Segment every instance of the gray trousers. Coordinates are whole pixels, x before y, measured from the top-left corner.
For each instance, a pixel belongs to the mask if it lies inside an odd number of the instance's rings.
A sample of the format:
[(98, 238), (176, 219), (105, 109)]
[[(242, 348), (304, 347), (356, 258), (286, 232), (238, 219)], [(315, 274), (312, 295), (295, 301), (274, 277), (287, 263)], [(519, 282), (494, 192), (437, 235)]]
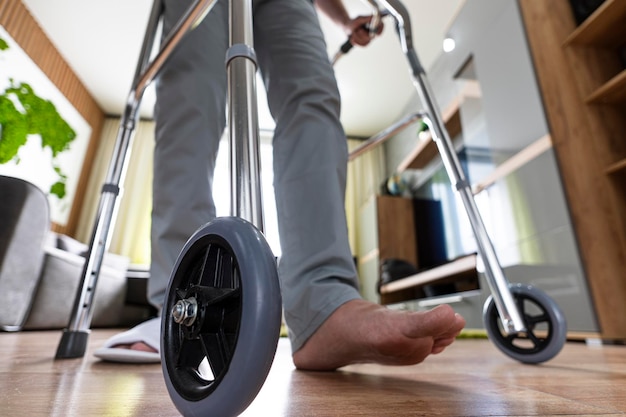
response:
[[(254, 2), (254, 46), (268, 95), (269, 110), (277, 123), (273, 142), (274, 180), (279, 231), (282, 254), (279, 264), (279, 272), (285, 317), (294, 352), (300, 347), (334, 310), (347, 301), (359, 298), (357, 275), (349, 246), (344, 206), (347, 163), (347, 142), (339, 120), (340, 99), (332, 67), (329, 62), (325, 43), (313, 5), (309, 0), (259, 0)], [(225, 127), (226, 75), (224, 59), (228, 45), (228, 3), (220, 0), (199, 27), (190, 33), (171, 57), (157, 82), (156, 141), (154, 160), (152, 228), (152, 256), (149, 298), (156, 307), (162, 306), (169, 277), (180, 250), (194, 231), (215, 217), (211, 187), (219, 140)], [(190, 0), (165, 0), (164, 33), (168, 33)], [(218, 182), (230, 178), (216, 178)]]

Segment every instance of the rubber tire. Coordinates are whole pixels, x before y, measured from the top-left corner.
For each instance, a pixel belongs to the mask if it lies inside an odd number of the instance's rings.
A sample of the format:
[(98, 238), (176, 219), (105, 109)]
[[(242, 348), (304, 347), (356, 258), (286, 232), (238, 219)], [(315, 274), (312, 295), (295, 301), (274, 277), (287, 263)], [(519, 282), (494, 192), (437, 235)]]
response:
[[(527, 364), (536, 364), (548, 361), (557, 355), (564, 346), (567, 335), (567, 326), (565, 316), (555, 301), (542, 291), (530, 285), (518, 284), (511, 284), (509, 288), (516, 302), (519, 302), (521, 298), (534, 304), (541, 310), (546, 319), (542, 322), (548, 323), (548, 333), (545, 338), (538, 339), (540, 343), (534, 345), (531, 349), (517, 347), (513, 344), (514, 334), (508, 336), (502, 332), (499, 326), (501, 322), (492, 295), (487, 299), (483, 311), (483, 320), (490, 340), (504, 353), (514, 359)], [(526, 328), (534, 336), (532, 324), (530, 321), (531, 317), (522, 310), (520, 312)]]
[[(236, 217), (218, 218), (199, 229), (188, 241), (179, 256), (171, 276), (162, 316), (162, 332), (161, 351), (163, 372), (168, 392), (175, 406), (183, 416), (235, 416), (241, 414), (255, 398), (266, 379), (275, 355), (281, 326), (282, 306), (275, 258), (263, 235), (251, 223)], [(199, 399), (190, 400), (177, 390), (170, 373), (175, 371), (172, 357), (176, 341), (167, 329), (169, 325), (177, 325), (169, 313), (176, 302), (176, 285), (183, 280), (191, 258), (195, 258), (208, 244), (216, 242), (227, 247), (238, 264), (241, 295), (241, 308), (239, 329), (231, 360), (221, 379), (213, 381), (214, 386), (208, 394)]]

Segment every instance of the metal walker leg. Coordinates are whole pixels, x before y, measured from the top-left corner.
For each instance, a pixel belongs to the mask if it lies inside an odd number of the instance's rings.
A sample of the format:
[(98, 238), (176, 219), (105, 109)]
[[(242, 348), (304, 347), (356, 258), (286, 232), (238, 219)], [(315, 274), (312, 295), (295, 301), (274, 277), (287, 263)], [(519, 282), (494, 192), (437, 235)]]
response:
[[(478, 247), (480, 255), (484, 262), (487, 281), (502, 319), (505, 331), (510, 332), (520, 332), (525, 331), (526, 327), (509, 289), (509, 284), (504, 275), (495, 251), (475, 202), (470, 184), (466, 178), (438, 108), (433, 101), (434, 95), (431, 90), (424, 71), (411, 44), (407, 41), (403, 46), (413, 72), (413, 79), (420, 97), (421, 101), (430, 117), (423, 118), (429, 128), (452, 184), (459, 194), (466, 210)], [(405, 33), (410, 30), (410, 26), (404, 28)]]
[[(513, 358), (525, 363), (539, 363), (552, 358), (560, 351), (566, 340), (567, 330), (565, 317), (556, 303), (542, 291), (532, 286), (519, 284), (511, 285), (506, 279), (474, 199), (471, 187), (465, 175), (434, 98), (424, 70), (413, 47), (411, 25), (408, 12), (400, 0), (367, 0), (380, 15), (390, 15), (394, 18), (402, 49), (408, 61), (411, 71), (412, 79), (425, 111), (409, 116), (409, 120), (420, 119), (429, 127), (431, 135), (436, 144), (444, 166), (453, 186), (460, 196), (465, 209), (477, 243), (479, 253), (484, 263), (486, 280), (491, 293), (483, 309), (483, 320), (490, 339), (505, 353)], [(350, 155), (357, 155), (385, 140), (399, 127), (406, 126), (402, 121), (367, 141)]]
[[(166, 387), (174, 405), (185, 416), (217, 415), (222, 416), (238, 415), (245, 410), (259, 392), (269, 372), (276, 350), (281, 327), (282, 303), (275, 257), (261, 232), (263, 220), (261, 198), (259, 141), (255, 84), (256, 59), (253, 47), (252, 0), (230, 0), (230, 42), (226, 58), (228, 80), (231, 189), (231, 216), (216, 218), (198, 229), (183, 247), (174, 266), (166, 293), (161, 322), (161, 349), (162, 367)], [(192, 305), (192, 313), (183, 318), (179, 312)]]
[[(417, 120), (423, 120), (428, 127), (435, 142), (447, 173), (453, 185), (459, 194), (466, 210), (478, 245), (479, 251), (484, 261), (487, 281), (504, 324), (506, 332), (520, 332), (525, 330), (525, 326), (511, 294), (508, 283), (502, 271), (496, 254), (474, 200), (471, 187), (465, 176), (440, 112), (434, 101), (434, 95), (427, 80), (425, 71), (420, 62), (413, 45), (411, 23), (407, 8), (398, 0), (367, 0), (379, 15), (390, 15), (394, 18), (401, 46), (410, 66), (412, 79), (425, 110), (409, 116), (408, 123)], [(379, 134), (380, 138), (373, 137), (351, 153), (350, 160), (392, 136), (384, 131)], [(396, 124), (386, 131), (397, 132)], [(401, 122), (401, 128), (406, 127), (406, 123)]]
[(217, 0), (197, 0), (193, 3), (163, 44), (154, 59), (150, 62), (150, 55), (157, 33), (157, 28), (162, 12), (161, 0), (155, 0), (150, 15), (133, 83), (121, 121), (114, 149), (113, 155), (103, 187), (87, 256), (68, 326), (63, 332), (55, 357), (57, 359), (83, 357), (86, 350), (90, 326), (93, 313), (92, 309), (96, 287), (104, 255), (108, 247), (110, 234), (118, 206), (118, 198), (125, 173), (130, 149), (139, 115), (138, 111), (146, 88), (156, 78), (167, 59), (185, 34), (208, 13)]

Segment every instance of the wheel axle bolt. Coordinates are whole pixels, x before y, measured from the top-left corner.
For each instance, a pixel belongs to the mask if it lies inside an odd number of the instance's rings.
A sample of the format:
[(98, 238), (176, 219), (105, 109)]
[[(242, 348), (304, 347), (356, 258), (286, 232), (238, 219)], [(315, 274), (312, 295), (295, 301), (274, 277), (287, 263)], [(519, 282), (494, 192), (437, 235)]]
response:
[(504, 321), (504, 323), (507, 334), (516, 333), (515, 325), (514, 324), (513, 320), (509, 319), (508, 319)]
[(195, 320), (197, 315), (197, 302), (195, 298), (191, 297), (192, 298), (179, 300), (173, 307), (171, 313), (174, 320), (177, 324), (182, 324), (186, 326), (191, 326)]

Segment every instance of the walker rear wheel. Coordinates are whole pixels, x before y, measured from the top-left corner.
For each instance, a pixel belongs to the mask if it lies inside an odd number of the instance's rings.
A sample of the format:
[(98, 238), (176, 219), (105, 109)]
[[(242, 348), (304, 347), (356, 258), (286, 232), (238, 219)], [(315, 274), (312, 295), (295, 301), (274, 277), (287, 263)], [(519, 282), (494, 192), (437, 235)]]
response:
[(489, 337), (496, 346), (506, 355), (523, 363), (534, 364), (544, 362), (551, 359), (559, 353), (565, 343), (567, 329), (565, 317), (555, 301), (542, 291), (529, 285), (516, 284), (509, 286), (526, 328), (526, 332), (512, 333), (505, 332), (492, 296), (487, 300), (483, 311), (483, 319)]
[(172, 274), (162, 314), (162, 365), (167, 389), (174, 404), (184, 416), (216, 415), (223, 416), (237, 415), (244, 411), (256, 396), (265, 381), (275, 354), (281, 321), (281, 301), (275, 259), (262, 234), (250, 222), (234, 217), (216, 219), (199, 230), (192, 236), (183, 249)]

